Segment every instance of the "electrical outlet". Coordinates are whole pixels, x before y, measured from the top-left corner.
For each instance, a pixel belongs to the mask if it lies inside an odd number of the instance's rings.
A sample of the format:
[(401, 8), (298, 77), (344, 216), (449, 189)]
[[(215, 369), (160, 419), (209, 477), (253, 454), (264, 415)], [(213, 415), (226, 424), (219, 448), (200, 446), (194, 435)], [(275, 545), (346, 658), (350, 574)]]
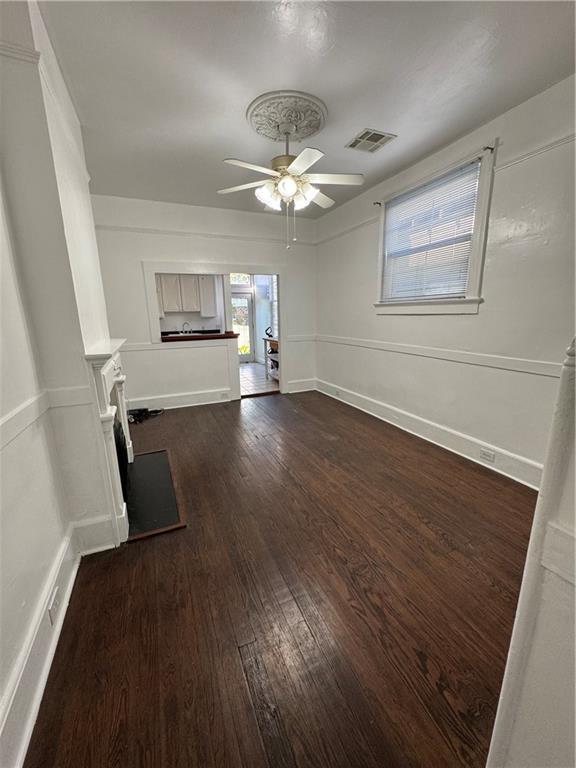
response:
[(225, 393), (221, 393), (220, 397), (224, 400), (228, 399), (228, 395)]
[(48, 613), (50, 622), (53, 627), (56, 622), (57, 615), (60, 605), (60, 599), (59, 588), (60, 587), (56, 586), (53, 591), (48, 605)]
[(486, 462), (495, 463), (496, 455), (494, 451), (484, 448), (480, 448), (480, 458)]

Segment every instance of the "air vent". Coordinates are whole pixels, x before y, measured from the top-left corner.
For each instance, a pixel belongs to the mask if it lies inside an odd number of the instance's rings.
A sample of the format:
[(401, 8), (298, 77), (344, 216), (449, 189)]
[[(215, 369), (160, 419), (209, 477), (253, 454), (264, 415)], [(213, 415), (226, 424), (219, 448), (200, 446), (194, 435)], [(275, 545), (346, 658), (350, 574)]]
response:
[(355, 149), (360, 151), (374, 153), (387, 143), (396, 137), (396, 135), (384, 133), (373, 129), (364, 129), (345, 146), (349, 148)]

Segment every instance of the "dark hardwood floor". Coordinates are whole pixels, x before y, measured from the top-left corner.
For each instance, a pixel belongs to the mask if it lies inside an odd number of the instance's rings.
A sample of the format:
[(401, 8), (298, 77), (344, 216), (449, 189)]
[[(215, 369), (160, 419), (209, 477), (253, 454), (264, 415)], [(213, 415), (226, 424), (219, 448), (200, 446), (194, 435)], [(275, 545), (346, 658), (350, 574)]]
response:
[(137, 451), (169, 449), (178, 497), (188, 516), (188, 528), (85, 558), (81, 565), (27, 759), (25, 768), (228, 768), (395, 768), (481, 766), (485, 763), (513, 620), (536, 494), (523, 486), (316, 392), (168, 411), (132, 430)]

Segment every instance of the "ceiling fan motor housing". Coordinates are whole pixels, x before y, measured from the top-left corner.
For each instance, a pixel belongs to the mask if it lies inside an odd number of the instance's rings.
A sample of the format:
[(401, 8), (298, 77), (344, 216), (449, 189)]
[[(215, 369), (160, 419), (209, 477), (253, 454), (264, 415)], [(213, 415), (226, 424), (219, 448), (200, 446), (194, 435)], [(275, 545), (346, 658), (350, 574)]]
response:
[(279, 155), (273, 158), (271, 164), (272, 169), (281, 173), (287, 170), (288, 166), (292, 163), (296, 156), (290, 154), (286, 155)]

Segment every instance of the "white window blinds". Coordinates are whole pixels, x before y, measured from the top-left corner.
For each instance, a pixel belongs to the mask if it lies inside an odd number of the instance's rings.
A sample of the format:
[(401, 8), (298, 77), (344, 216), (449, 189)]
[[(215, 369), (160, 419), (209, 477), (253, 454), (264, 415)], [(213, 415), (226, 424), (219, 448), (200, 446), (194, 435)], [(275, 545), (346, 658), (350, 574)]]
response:
[(385, 208), (383, 300), (415, 300), (419, 298), (449, 297), (454, 298), (465, 297), (475, 220), (481, 159), (477, 159), (421, 186), (389, 201)]

